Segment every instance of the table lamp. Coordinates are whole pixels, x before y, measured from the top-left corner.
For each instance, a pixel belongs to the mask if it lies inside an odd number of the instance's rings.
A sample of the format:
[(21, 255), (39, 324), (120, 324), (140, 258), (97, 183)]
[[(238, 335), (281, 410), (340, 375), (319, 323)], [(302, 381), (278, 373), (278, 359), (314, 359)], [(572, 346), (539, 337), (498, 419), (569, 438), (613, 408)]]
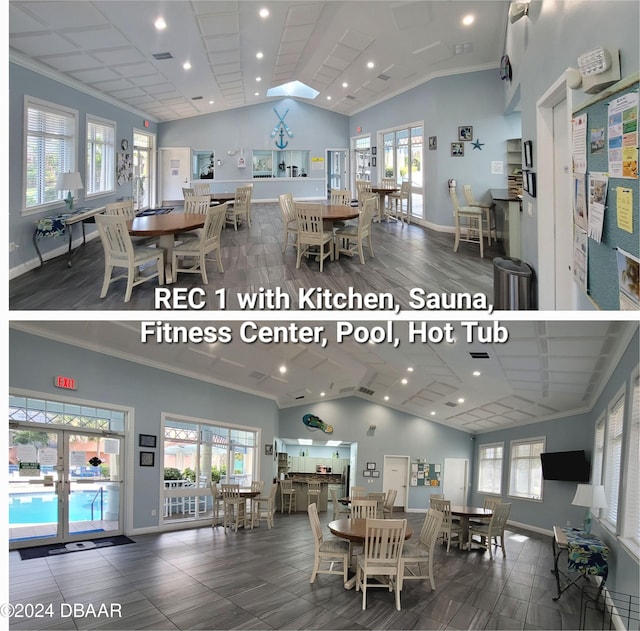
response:
[(573, 505), (587, 507), (584, 519), (584, 531), (590, 535), (592, 521), (590, 508), (603, 508), (607, 506), (604, 489), (603, 485), (578, 484), (575, 496), (572, 502)]
[(79, 172), (68, 172), (59, 174), (57, 182), (57, 190), (67, 190), (68, 192), (65, 202), (67, 206), (68, 211), (72, 211), (74, 199), (71, 191), (76, 191), (83, 188), (83, 184)]

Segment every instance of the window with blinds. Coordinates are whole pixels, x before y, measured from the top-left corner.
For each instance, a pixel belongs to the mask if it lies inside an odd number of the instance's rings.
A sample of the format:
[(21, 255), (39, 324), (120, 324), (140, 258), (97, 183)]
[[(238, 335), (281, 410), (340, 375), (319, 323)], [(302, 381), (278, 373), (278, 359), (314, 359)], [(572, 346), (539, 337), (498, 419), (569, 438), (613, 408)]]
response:
[(509, 489), (510, 496), (535, 500), (542, 500), (542, 472), (540, 454), (544, 452), (545, 444), (545, 438), (533, 438), (531, 439), (511, 442), (511, 455)]
[(114, 122), (87, 116), (87, 143), (85, 183), (86, 196), (115, 191), (115, 126)]
[(77, 111), (69, 109), (25, 96), (25, 117), (26, 121), (25, 148), (25, 178), (24, 207), (26, 211), (62, 200), (66, 192), (57, 189), (57, 180), (60, 173), (76, 170)]
[(636, 375), (633, 385), (629, 438), (629, 446), (626, 456), (625, 479), (626, 483), (625, 496), (624, 521), (622, 533), (623, 538), (630, 541), (637, 555), (640, 551), (640, 377)]
[(478, 492), (494, 494), (501, 494), (501, 488), (503, 457), (504, 446), (502, 442), (494, 444), (480, 445), (479, 450)]
[[(605, 415), (603, 414), (596, 423), (594, 446), (592, 463), (591, 482), (594, 485), (601, 485), (602, 482), (604, 454), (605, 432)], [(601, 509), (593, 509), (594, 513), (597, 517), (601, 517)]]
[(602, 511), (601, 515), (605, 523), (615, 533), (617, 529), (620, 477), (622, 462), (622, 452), (624, 417), (624, 394), (621, 394), (608, 409), (607, 419), (604, 470), (604, 477), (603, 481), (607, 505)]

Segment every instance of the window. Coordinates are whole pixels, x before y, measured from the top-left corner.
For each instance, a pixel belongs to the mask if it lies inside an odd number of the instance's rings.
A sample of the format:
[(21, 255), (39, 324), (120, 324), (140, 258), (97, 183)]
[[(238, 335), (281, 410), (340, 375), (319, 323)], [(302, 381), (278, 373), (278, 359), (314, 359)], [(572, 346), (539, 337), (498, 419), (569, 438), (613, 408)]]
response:
[(609, 407), (607, 418), (603, 485), (604, 483), (607, 507), (603, 509), (601, 515), (606, 526), (615, 532), (617, 528), (619, 490), (622, 459), (622, 445), (624, 418), (624, 394), (620, 394)]
[(60, 106), (25, 96), (25, 152), (24, 207), (26, 211), (40, 210), (42, 206), (63, 200), (64, 191), (58, 190), (57, 185), (58, 174), (76, 170), (76, 160), (77, 112)]
[(478, 492), (496, 494), (501, 494), (501, 487), (503, 456), (503, 443), (497, 444), (481, 445), (479, 451)]
[(592, 471), (591, 477), (593, 485), (602, 485), (602, 470), (604, 458), (605, 423), (605, 415), (603, 414), (598, 420), (596, 424), (593, 458)]
[(537, 500), (542, 500), (542, 474), (540, 454), (545, 451), (545, 438), (534, 438), (527, 440), (511, 442), (511, 459), (509, 489), (509, 495), (522, 498)]
[(629, 433), (629, 446), (626, 456), (625, 480), (626, 484), (625, 495), (624, 522), (621, 536), (630, 541), (637, 554), (640, 549), (640, 377), (636, 375), (633, 386), (630, 424)]
[(115, 177), (115, 122), (87, 116), (87, 144), (85, 184), (86, 196), (115, 191), (114, 183)]

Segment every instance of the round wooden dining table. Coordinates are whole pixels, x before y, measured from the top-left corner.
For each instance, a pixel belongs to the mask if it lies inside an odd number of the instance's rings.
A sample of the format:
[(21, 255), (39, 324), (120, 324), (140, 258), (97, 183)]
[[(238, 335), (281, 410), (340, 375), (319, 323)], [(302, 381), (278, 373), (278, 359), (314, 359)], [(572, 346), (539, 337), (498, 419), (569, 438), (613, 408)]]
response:
[(176, 235), (204, 227), (206, 219), (206, 214), (186, 213), (171, 213), (166, 214), (137, 217), (130, 223), (129, 232), (130, 236), (149, 237), (159, 237), (159, 247), (165, 251), (165, 282), (168, 284), (173, 282), (171, 270), (172, 266), (172, 254)]
[(388, 194), (397, 192), (401, 189), (398, 187), (392, 187), (384, 186), (380, 184), (376, 184), (371, 186), (371, 191), (379, 195), (378, 221), (382, 221), (384, 218), (397, 220), (395, 217), (391, 216), (386, 211), (386, 197)]
[(219, 192), (215, 193), (210, 193), (210, 200), (213, 202), (217, 202), (221, 204), (227, 202), (231, 201), (235, 201), (235, 192)]
[(464, 505), (451, 505), (451, 515), (460, 517), (460, 525), (463, 532), (464, 548), (468, 540), (469, 522), (471, 517), (489, 520), (492, 516), (492, 510), (484, 508)]
[(322, 215), (323, 221), (343, 221), (353, 219), (358, 217), (360, 213), (360, 209), (357, 207), (326, 203), (322, 203)]

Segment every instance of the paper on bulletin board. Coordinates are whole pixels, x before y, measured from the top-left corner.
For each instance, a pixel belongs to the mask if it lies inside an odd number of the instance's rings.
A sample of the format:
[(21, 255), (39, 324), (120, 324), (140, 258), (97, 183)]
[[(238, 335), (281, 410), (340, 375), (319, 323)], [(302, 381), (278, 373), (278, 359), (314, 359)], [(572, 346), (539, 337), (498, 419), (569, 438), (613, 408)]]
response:
[(620, 310), (640, 310), (640, 261), (635, 257), (619, 248), (617, 250), (617, 259), (619, 290), (619, 306)]
[(311, 162), (311, 170), (314, 171), (324, 171), (324, 157), (313, 157), (312, 155)]
[(574, 245), (572, 271), (574, 280), (585, 292), (587, 288), (587, 269), (588, 247), (587, 232), (578, 226), (574, 224)]
[(587, 166), (587, 114), (582, 114), (572, 119), (572, 151), (573, 173), (585, 174)]
[(610, 177), (627, 178), (637, 179), (638, 157), (638, 108), (639, 98), (637, 92), (631, 92), (615, 99), (608, 106), (608, 136), (609, 170)]
[(573, 201), (574, 223), (582, 228), (586, 231), (588, 227), (587, 208), (586, 195), (585, 174), (574, 174), (573, 179)]
[(589, 172), (589, 179), (588, 218), (588, 233), (590, 238), (599, 243), (601, 242), (604, 220), (604, 215), (607, 195), (608, 181), (608, 177), (606, 173), (596, 172)]
[(633, 234), (633, 191), (630, 189), (619, 187), (616, 190), (617, 222), (617, 227)]

